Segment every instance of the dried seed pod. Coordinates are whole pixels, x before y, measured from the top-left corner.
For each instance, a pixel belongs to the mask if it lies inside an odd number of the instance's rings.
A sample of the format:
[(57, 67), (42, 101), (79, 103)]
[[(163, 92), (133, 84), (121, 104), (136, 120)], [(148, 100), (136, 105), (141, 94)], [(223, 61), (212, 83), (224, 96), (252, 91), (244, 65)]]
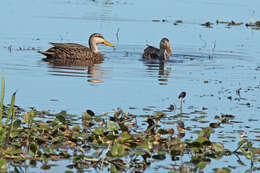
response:
[(178, 98), (181, 99), (185, 98), (186, 94), (186, 92), (182, 92), (180, 93)]

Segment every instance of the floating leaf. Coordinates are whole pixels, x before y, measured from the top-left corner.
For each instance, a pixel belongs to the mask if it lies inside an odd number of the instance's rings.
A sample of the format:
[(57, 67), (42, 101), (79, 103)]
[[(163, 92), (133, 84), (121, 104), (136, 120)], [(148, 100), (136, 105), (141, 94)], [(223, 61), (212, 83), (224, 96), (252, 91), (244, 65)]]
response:
[(7, 150), (7, 152), (9, 155), (13, 155), (22, 154), (23, 152), (23, 150), (19, 149), (13, 149), (11, 148)]
[(57, 115), (56, 117), (60, 122), (64, 124), (66, 121), (65, 117), (63, 116), (65, 115)]
[(118, 169), (117, 168), (115, 165), (112, 165), (111, 167), (111, 171), (110, 169), (111, 173), (120, 173), (123, 172)]
[(147, 140), (143, 143), (142, 147), (149, 150), (153, 149), (153, 147), (152, 142), (151, 142)]
[(7, 161), (5, 159), (1, 158), (0, 159), (0, 172), (2, 172), (3, 170), (3, 172), (7, 171), (8, 167)]
[(125, 132), (122, 132), (121, 136), (123, 140), (127, 140), (127, 139), (131, 138), (131, 136), (128, 132), (124, 131)]
[(208, 138), (201, 136), (197, 138), (194, 142), (197, 142), (201, 144), (206, 144), (204, 143), (210, 142)]
[(89, 120), (87, 121), (92, 120), (92, 117), (89, 113), (85, 112), (84, 112), (82, 116), (82, 120)]
[(103, 135), (104, 133), (104, 128), (102, 127), (95, 127), (93, 131), (92, 132), (97, 135)]
[(157, 131), (158, 133), (163, 135), (164, 134), (168, 134), (168, 131), (164, 129), (160, 129)]
[(51, 168), (51, 166), (47, 164), (43, 164), (40, 168), (44, 170), (47, 170)]
[(254, 154), (253, 153), (250, 149), (249, 151), (245, 152), (245, 154), (246, 158), (251, 160), (252, 159)]
[(107, 124), (107, 129), (110, 131), (114, 131), (119, 129), (119, 127), (118, 123), (117, 123), (113, 121), (108, 121)]
[(228, 168), (224, 167), (225, 168), (218, 168), (214, 169), (215, 173), (229, 173), (232, 171)]
[(224, 145), (221, 143), (213, 143), (212, 146), (212, 150), (218, 153), (224, 153)]
[(76, 131), (74, 132), (79, 131), (81, 130), (81, 129), (79, 125), (75, 125), (72, 129), (72, 131)]
[(209, 162), (202, 161), (200, 162), (196, 165), (198, 169), (199, 168), (201, 170), (203, 170), (207, 165), (207, 164), (211, 163)]
[(35, 154), (36, 154), (36, 152), (38, 148), (36, 144), (30, 144), (30, 151)]
[(111, 151), (112, 156), (123, 156), (125, 152), (123, 145), (122, 145), (118, 143), (114, 143)]
[(67, 170), (66, 169), (64, 173), (73, 173), (73, 171)]
[(166, 118), (168, 116), (164, 113), (159, 111), (155, 113), (155, 117), (158, 118)]
[(204, 128), (201, 132), (200, 130), (199, 136), (201, 137), (204, 137), (209, 139), (212, 132), (212, 128), (210, 127), (206, 127), (208, 128)]
[(143, 151), (136, 151), (135, 154), (137, 156), (147, 154)]

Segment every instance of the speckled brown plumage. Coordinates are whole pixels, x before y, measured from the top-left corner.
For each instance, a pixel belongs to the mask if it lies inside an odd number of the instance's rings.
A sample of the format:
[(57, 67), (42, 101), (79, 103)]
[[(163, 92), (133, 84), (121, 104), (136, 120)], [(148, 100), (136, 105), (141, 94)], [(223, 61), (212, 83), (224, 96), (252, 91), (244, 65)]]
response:
[(170, 44), (168, 39), (167, 38), (163, 38), (160, 42), (160, 49), (156, 48), (157, 47), (149, 46), (148, 44), (148, 47), (144, 49), (143, 58), (146, 59), (153, 59), (164, 60), (168, 60), (169, 58), (169, 57), (165, 52), (166, 50), (168, 54), (171, 55), (172, 53), (170, 49)]
[[(143, 58), (148, 59), (159, 59), (164, 57), (160, 57), (160, 49), (157, 48), (152, 46), (148, 46), (148, 47), (144, 49)], [(168, 59), (169, 59), (168, 55), (165, 55), (167, 60)]]
[(115, 46), (104, 39), (103, 34), (95, 33), (90, 36), (89, 40), (89, 44), (90, 48), (86, 47), (86, 46), (74, 43), (50, 43), (53, 47), (49, 49), (46, 51), (40, 51), (38, 52), (46, 56), (47, 57), (42, 60), (48, 62), (53, 65), (60, 66), (86, 66), (98, 63), (101, 63), (104, 59), (104, 55), (100, 52), (99, 51), (97, 47), (97, 44), (104, 44), (113, 47)]
[(80, 65), (95, 63), (99, 63), (103, 61), (105, 56), (101, 53), (94, 53), (87, 47), (79, 44), (71, 43), (51, 43), (54, 47), (51, 48), (44, 52), (39, 52), (47, 56), (48, 57), (43, 59), (43, 60), (51, 63), (60, 64), (69, 64), (74, 65), (79, 64)]

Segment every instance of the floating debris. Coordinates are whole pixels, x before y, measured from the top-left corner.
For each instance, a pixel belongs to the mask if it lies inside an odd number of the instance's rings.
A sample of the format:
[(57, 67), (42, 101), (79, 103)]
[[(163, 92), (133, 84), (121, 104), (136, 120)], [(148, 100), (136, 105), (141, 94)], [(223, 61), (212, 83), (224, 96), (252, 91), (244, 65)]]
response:
[(238, 26), (243, 24), (243, 22), (236, 22), (232, 20), (233, 21), (222, 21), (218, 20), (217, 19), (216, 24), (227, 24), (229, 26)]
[(200, 25), (202, 26), (209, 27), (207, 28), (212, 28), (213, 23), (209, 22), (207, 22), (203, 24)]

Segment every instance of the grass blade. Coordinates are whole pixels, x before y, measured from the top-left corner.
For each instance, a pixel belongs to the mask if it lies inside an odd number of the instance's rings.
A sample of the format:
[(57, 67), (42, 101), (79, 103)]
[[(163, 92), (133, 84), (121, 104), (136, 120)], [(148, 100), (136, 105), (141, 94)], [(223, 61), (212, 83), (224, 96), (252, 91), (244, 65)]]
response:
[(2, 77), (1, 88), (1, 94), (0, 109), (0, 123), (2, 123), (3, 111), (3, 107), (4, 103), (3, 105), (4, 98), (5, 88), (4, 73), (2, 73)]
[(9, 127), (9, 128), (7, 133), (6, 133), (5, 144), (9, 143), (8, 142), (9, 137), (10, 133), (12, 127), (10, 125), (10, 128), (8, 125), (9, 122), (12, 115), (12, 121), (14, 120), (15, 112), (14, 108), (15, 98), (16, 93), (17, 92), (13, 93), (11, 101), (11, 103), (8, 113), (8, 115), (5, 126), (5, 132), (6, 132), (8, 127)]

